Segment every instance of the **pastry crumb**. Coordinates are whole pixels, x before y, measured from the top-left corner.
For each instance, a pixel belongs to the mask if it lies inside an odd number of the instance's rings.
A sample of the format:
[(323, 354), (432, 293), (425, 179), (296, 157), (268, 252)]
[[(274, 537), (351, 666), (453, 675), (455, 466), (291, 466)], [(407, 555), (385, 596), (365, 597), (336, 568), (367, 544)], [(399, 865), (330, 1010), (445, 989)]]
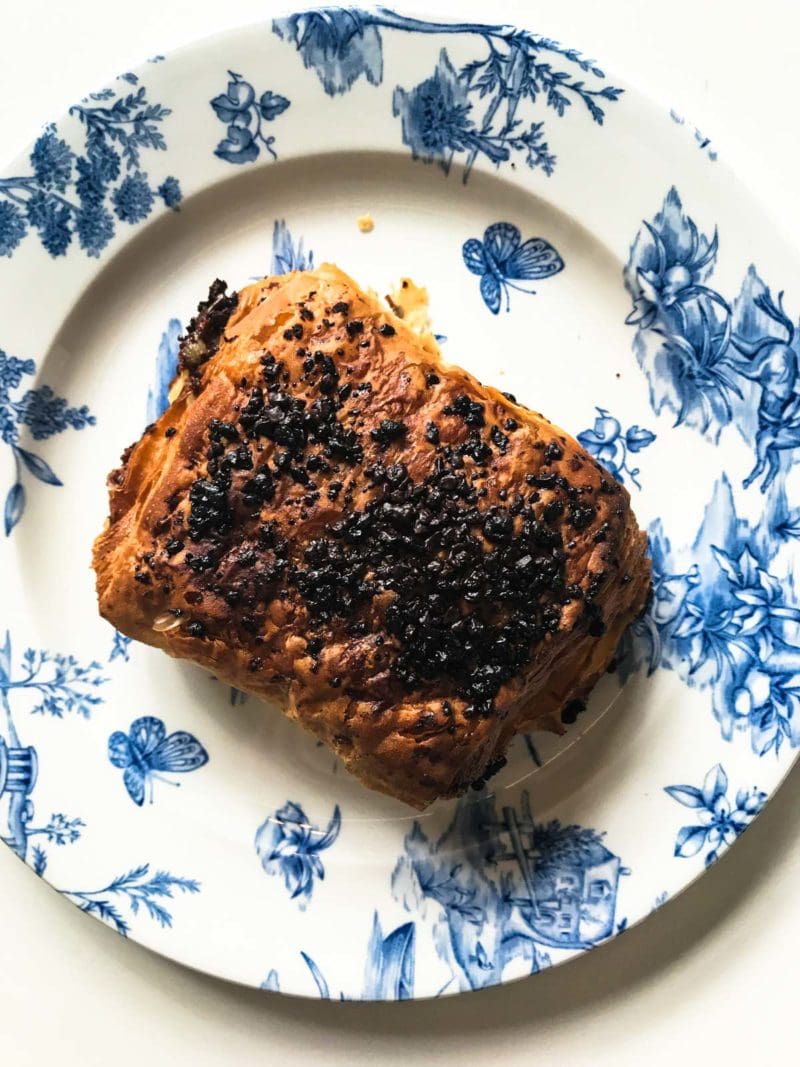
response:
[(373, 231), (375, 226), (374, 220), (371, 214), (367, 213), (358, 217), (356, 221), (359, 229), (363, 233), (369, 233)]

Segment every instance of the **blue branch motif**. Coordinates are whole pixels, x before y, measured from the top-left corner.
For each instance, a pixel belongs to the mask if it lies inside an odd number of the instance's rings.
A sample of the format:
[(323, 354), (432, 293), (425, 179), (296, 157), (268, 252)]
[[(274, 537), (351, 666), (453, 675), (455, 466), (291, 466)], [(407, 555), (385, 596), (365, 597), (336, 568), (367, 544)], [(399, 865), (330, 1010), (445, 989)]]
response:
[(728, 796), (729, 783), (727, 774), (720, 763), (707, 772), (702, 787), (684, 784), (665, 787), (665, 792), (675, 801), (694, 812), (695, 823), (685, 825), (679, 829), (674, 846), (674, 857), (689, 858), (697, 855), (708, 849), (704, 858), (705, 867), (711, 865), (718, 857), (720, 849), (733, 843), (762, 809), (767, 800), (767, 794), (756, 787), (738, 790), (733, 801)]
[(620, 650), (620, 667), (623, 679), (633, 670), (645, 666), (650, 673), (659, 666), (676, 671), (690, 687), (710, 690), (713, 710), (724, 739), (730, 741), (738, 734), (748, 735), (755, 755), (779, 754), (785, 743), (795, 749), (800, 743), (800, 610), (793, 574), (785, 569), (784, 542), (776, 538), (767, 518), (754, 525), (738, 516), (729, 480), (724, 476), (718, 482), (692, 546), (676, 550), (657, 519), (648, 530), (653, 566), (653, 596), (646, 615), (631, 626)]
[(630, 453), (638, 453), (656, 440), (656, 435), (651, 431), (634, 424), (623, 432), (622, 424), (605, 409), (596, 407), (597, 415), (593, 427), (580, 432), (577, 438), (581, 445), (604, 466), (620, 483), (624, 484), (626, 475), (637, 488), (641, 488), (638, 476), (640, 472), (639, 468), (629, 466)]
[[(31, 173), (0, 179), (0, 255), (11, 257), (24, 238), (35, 232), (43, 248), (53, 257), (65, 255), (75, 239), (87, 255), (97, 258), (115, 234), (115, 219), (134, 226), (150, 215), (159, 197), (167, 208), (177, 209), (182, 197), (178, 180), (170, 175), (155, 189), (142, 167), (144, 152), (167, 149), (161, 127), (171, 110), (148, 101), (144, 85), (136, 89), (118, 94), (113, 88), (96, 93), (71, 108), (69, 114), (79, 120), (84, 132), (83, 154), (76, 153), (54, 124), (47, 126), (34, 145), (30, 157)], [(120, 79), (129, 85), (129, 77)]]
[(500, 222), (489, 226), (484, 233), (482, 241), (474, 238), (467, 240), (462, 247), (463, 260), (469, 271), (481, 277), (480, 292), (485, 305), (496, 316), (499, 312), (505, 296), (506, 311), (510, 311), (510, 288), (532, 295), (537, 291), (530, 287), (530, 282), (551, 277), (564, 269), (564, 262), (552, 245), (542, 238), (534, 237), (522, 242), (519, 227), (507, 222)]
[(755, 450), (755, 464), (743, 483), (746, 488), (759, 482), (763, 493), (792, 462), (785, 453), (800, 447), (800, 394), (797, 390), (800, 338), (796, 324), (784, 308), (782, 291), (776, 299), (751, 265), (735, 300), (730, 301), (711, 284), (719, 252), (718, 234), (702, 234), (693, 220), (684, 213), (679, 195), (673, 187), (652, 222), (645, 222), (633, 244), (623, 277), (634, 304), (626, 322), (636, 328), (634, 351), (649, 383), (651, 405), (657, 414), (666, 408), (675, 414), (675, 425), (686, 424), (716, 443), (722, 429), (731, 423)]
[(299, 13), (273, 20), (273, 32), (296, 48), (306, 68), (314, 70), (328, 96), (347, 94), (361, 77), (375, 87), (383, 82), (383, 34), (394, 32), (475, 37), (486, 51), (457, 70), (446, 48), (440, 50), (438, 62), (432, 74), (410, 90), (397, 86), (393, 96), (393, 115), (400, 119), (402, 139), (415, 158), (438, 163), (447, 174), (455, 161), (463, 163), (465, 182), (479, 155), (498, 166), (517, 156), (529, 167), (551, 175), (557, 160), (545, 139), (544, 122), (530, 119), (533, 108), (549, 109), (562, 119), (575, 102), (583, 106), (594, 123), (604, 123), (604, 106), (617, 100), (623, 90), (601, 83), (606, 76), (594, 61), (549, 39), (515, 27), (462, 23), (445, 23), (411, 18), (380, 7), (371, 12), (353, 8), (334, 7)]
[(311, 899), (317, 879), (322, 880), (325, 874), (320, 854), (332, 846), (338, 837), (341, 826), (341, 813), (337, 804), (326, 829), (322, 830), (310, 823), (302, 807), (297, 803), (290, 801), (266, 819), (255, 834), (255, 850), (265, 873), (282, 877), (291, 898), (296, 900), (303, 911)]
[(450, 967), (459, 989), (474, 989), (497, 983), (510, 960), (521, 958), (531, 974), (551, 963), (547, 948), (586, 949), (624, 927), (624, 920), (615, 921), (619, 877), (628, 873), (595, 830), (561, 824), (557, 819), (545, 824), (534, 823), (527, 792), (522, 794), (519, 807), (507, 805), (498, 814), (493, 796), (459, 804), (453, 820), (438, 841), (429, 840), (418, 821), (405, 839), (405, 848), (392, 877), (393, 892), (409, 912), (423, 914), (427, 900), (440, 910), (434, 933), (438, 954)]
[[(130, 916), (135, 917), (141, 912), (162, 927), (171, 928), (173, 919), (171, 912), (162, 901), (174, 899), (177, 894), (197, 894), (201, 887), (198, 881), (173, 875), (166, 871), (157, 871), (151, 875), (149, 864), (143, 864), (114, 879), (106, 885), (95, 890), (71, 889), (59, 889), (60, 893), (79, 907), (81, 911), (95, 916), (114, 928), (121, 936), (127, 936), (131, 929)], [(123, 909), (127, 909), (131, 915), (125, 916)]]
[(15, 397), (11, 393), (19, 388), (24, 378), (35, 373), (35, 362), (30, 359), (19, 359), (0, 350), (0, 442), (10, 447), (15, 467), (15, 480), (5, 499), (4, 508), (4, 528), (7, 537), (23, 517), (26, 503), (26, 491), (21, 479), (25, 471), (44, 484), (58, 487), (63, 484), (47, 462), (35, 453), (22, 447), (19, 442), (21, 430), (25, 428), (35, 440), (45, 440), (70, 428), (80, 430), (95, 424), (96, 420), (87, 407), (69, 407), (66, 398), (57, 396), (49, 386), (43, 385)]
[[(24, 860), (29, 860), (29, 842), (37, 836), (43, 843), (60, 847), (77, 842), (85, 825), (81, 818), (71, 818), (62, 812), (52, 813), (44, 825), (36, 825), (32, 796), (38, 779), (39, 765), (36, 749), (22, 743), (12, 713), (12, 699), (27, 693), (31, 712), (46, 712), (60, 718), (71, 710), (88, 717), (92, 708), (102, 701), (94, 690), (105, 681), (98, 674), (99, 664), (80, 667), (74, 658), (33, 652), (30, 648), (22, 655), (19, 673), (14, 672), (11, 637), (8, 631), (0, 649), (0, 802), (5, 808), (6, 834), (0, 835), (0, 839)], [(34, 844), (29, 861), (40, 876), (46, 869), (48, 856), (41, 844)]]
[[(402, 1000), (413, 999), (415, 970), (415, 925), (412, 921), (402, 924), (384, 936), (377, 912), (374, 912), (371, 938), (367, 950), (363, 990), (359, 996), (354, 997), (340, 991), (339, 1000)], [(301, 957), (309, 971), (320, 999), (332, 999), (330, 986), (319, 966), (309, 954), (301, 951)], [(280, 992), (280, 979), (277, 971), (273, 968), (260, 986), (265, 990)]]
[(228, 163), (243, 164), (256, 161), (263, 147), (273, 159), (277, 159), (277, 153), (274, 147), (275, 136), (266, 133), (265, 124), (273, 121), (290, 107), (290, 100), (267, 89), (256, 100), (256, 92), (252, 85), (239, 74), (228, 70), (229, 80), (226, 92), (213, 98), (210, 103), (218, 118), (227, 126), (226, 137), (216, 145), (214, 154)]
[(147, 786), (149, 788), (149, 801), (153, 804), (153, 782), (157, 780), (179, 786), (163, 775), (192, 772), (205, 765), (209, 759), (207, 751), (193, 735), (186, 731), (178, 731), (168, 735), (163, 720), (149, 715), (136, 720), (132, 723), (128, 734), (116, 730), (108, 739), (108, 756), (112, 765), (123, 770), (123, 781), (130, 799), (138, 806), (143, 806)]

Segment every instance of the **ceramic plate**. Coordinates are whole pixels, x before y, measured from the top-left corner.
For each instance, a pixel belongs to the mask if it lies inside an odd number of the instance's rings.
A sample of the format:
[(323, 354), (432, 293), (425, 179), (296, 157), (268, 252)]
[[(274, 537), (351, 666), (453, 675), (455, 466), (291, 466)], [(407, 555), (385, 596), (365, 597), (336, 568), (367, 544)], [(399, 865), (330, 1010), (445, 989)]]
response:
[[(449, 994), (519, 978), (583, 953), (640, 920), (702, 873), (754, 819), (793, 763), (800, 738), (797, 571), (800, 528), (791, 465), (800, 444), (798, 260), (703, 136), (569, 47), (522, 28), (416, 20), (390, 11), (331, 10), (291, 14), (153, 59), (71, 106), (0, 177), (0, 589), (0, 834), (21, 859), (80, 909), (166, 956), (236, 981), (308, 997), (395, 999)], [(404, 275), (428, 287), (432, 319), (445, 355), (568, 428), (630, 489), (638, 517), (649, 532), (655, 571), (653, 604), (624, 640), (616, 665), (563, 736), (519, 736), (504, 770), (483, 790), (419, 814), (352, 781), (331, 754), (279, 715), (201, 672), (117, 635), (97, 616), (89, 549), (106, 516), (105, 475), (165, 404), (179, 334), (215, 276), (232, 284), (326, 260), (384, 294)]]

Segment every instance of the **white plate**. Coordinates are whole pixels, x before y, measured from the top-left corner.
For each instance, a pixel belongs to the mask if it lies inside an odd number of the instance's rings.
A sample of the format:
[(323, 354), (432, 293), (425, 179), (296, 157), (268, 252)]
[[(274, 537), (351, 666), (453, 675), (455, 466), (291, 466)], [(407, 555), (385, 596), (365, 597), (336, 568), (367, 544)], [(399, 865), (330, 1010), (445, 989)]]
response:
[[(0, 825), (7, 844), (74, 904), (164, 955), (226, 978), (302, 995), (385, 999), (430, 996), (500, 983), (572, 957), (622, 931), (688, 884), (748, 826), (792, 764), (800, 737), (797, 573), (800, 512), (793, 511), (793, 450), (799, 446), (797, 291), (781, 291), (798, 273), (798, 261), (703, 138), (577, 54), (531, 32), (336, 9), (289, 16), (158, 57), (75, 106), (0, 177), (0, 500), (7, 525), (0, 548), (0, 702)], [(656, 570), (654, 606), (628, 636), (616, 675), (607, 676), (566, 736), (520, 738), (490, 788), (423, 814), (363, 789), (301, 731), (253, 699), (242, 703), (202, 671), (116, 637), (97, 614), (88, 554), (106, 513), (105, 474), (162, 404), (180, 330), (215, 276), (236, 284), (311, 261), (331, 260), (383, 293), (404, 274), (429, 287), (433, 319), (447, 355), (572, 430), (631, 489), (637, 515), (650, 531)], [(515, 248), (536, 237), (551, 245), (549, 277), (521, 278)], [(179, 769), (168, 739), (181, 730), (194, 738)], [(375, 231), (362, 234), (355, 219), (368, 211)]]

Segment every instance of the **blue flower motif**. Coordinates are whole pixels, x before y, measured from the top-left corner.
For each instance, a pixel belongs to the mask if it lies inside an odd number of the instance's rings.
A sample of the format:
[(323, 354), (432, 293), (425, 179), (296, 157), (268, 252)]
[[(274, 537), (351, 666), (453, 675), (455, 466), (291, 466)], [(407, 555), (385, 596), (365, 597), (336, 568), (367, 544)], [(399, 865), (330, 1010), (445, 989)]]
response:
[[(77, 233), (79, 246), (90, 256), (97, 257), (115, 235), (110, 205), (121, 220), (137, 224), (151, 213), (155, 195), (140, 164), (145, 150), (163, 150), (167, 147), (159, 126), (170, 113), (168, 108), (148, 102), (144, 85), (134, 91), (118, 96), (112, 88), (94, 94), (69, 110), (85, 128), (84, 151), (78, 155), (50, 124), (37, 140), (30, 155), (31, 173), (0, 179), (0, 255), (11, 256), (30, 229), (35, 232), (46, 251), (53, 257), (65, 255)], [(157, 192), (169, 207), (175, 207), (181, 196), (176, 178), (167, 178)], [(130, 84), (129, 75), (121, 78)], [(126, 174), (120, 179), (124, 166)]]
[(121, 731), (115, 731), (108, 739), (108, 754), (110, 762), (116, 767), (123, 769), (123, 781), (129, 796), (137, 806), (142, 806), (145, 798), (145, 787), (149, 785), (151, 803), (153, 803), (153, 783), (155, 779), (170, 782), (163, 773), (187, 773), (198, 769), (206, 764), (209, 758), (206, 750), (194, 736), (186, 731), (178, 731), (167, 736), (165, 723), (160, 719), (150, 715), (134, 720), (127, 735)]
[(13, 253), (24, 237), (27, 231), (27, 226), (25, 218), (19, 208), (14, 204), (4, 201), (0, 201), (0, 256), (11, 257)]
[(30, 157), (37, 182), (41, 189), (63, 192), (70, 182), (75, 155), (64, 140), (56, 136), (55, 127), (51, 124), (36, 141)]
[(510, 288), (533, 295), (536, 291), (531, 288), (513, 283), (522, 281), (529, 282), (550, 277), (564, 269), (564, 262), (554, 248), (542, 238), (530, 238), (522, 244), (520, 229), (511, 223), (501, 222), (490, 226), (485, 230), (482, 242), (473, 238), (464, 243), (462, 253), (465, 264), (472, 273), (481, 276), (480, 291), (485, 304), (494, 315), (499, 313), (503, 293), (506, 298), (506, 310), (510, 311)]
[(699, 822), (683, 826), (678, 832), (674, 848), (674, 856), (680, 858), (689, 858), (709, 847), (704, 859), (706, 868), (717, 859), (721, 848), (728, 846), (744, 831), (755, 816), (762, 810), (768, 794), (756, 788), (738, 790), (733, 803), (728, 799), (728, 778), (720, 763), (707, 772), (702, 788), (686, 785), (665, 786), (665, 792), (680, 804), (695, 811)]
[(137, 173), (126, 177), (111, 195), (117, 217), (122, 221), (134, 224), (144, 220), (151, 212), (154, 200), (152, 192), (144, 175)]
[(327, 829), (323, 831), (310, 824), (302, 807), (290, 801), (268, 818), (258, 830), (255, 836), (255, 849), (264, 870), (269, 875), (281, 875), (292, 899), (296, 899), (303, 910), (311, 899), (316, 878), (324, 879), (324, 869), (319, 853), (331, 847), (338, 837), (341, 825), (340, 808), (336, 805)]
[(112, 648), (108, 658), (110, 663), (118, 658), (126, 662), (130, 660), (130, 650), (131, 638), (115, 630), (112, 644)]
[(26, 470), (41, 482), (55, 486), (62, 484), (50, 466), (39, 456), (19, 445), (20, 427), (26, 426), (36, 441), (46, 439), (69, 428), (82, 429), (96, 422), (86, 405), (78, 408), (68, 406), (65, 398), (58, 397), (48, 385), (26, 391), (22, 397), (15, 398), (10, 394), (21, 384), (23, 377), (34, 374), (36, 366), (32, 360), (22, 360), (8, 356), (0, 349), (0, 440), (11, 448), (16, 470), (16, 479), (6, 498), (4, 510), (4, 523), (7, 536), (23, 516), (26, 499), (21, 473)]
[(605, 409), (597, 407), (597, 416), (593, 427), (578, 434), (578, 441), (592, 455), (619, 481), (624, 484), (624, 478), (626, 474), (637, 488), (641, 488), (638, 478), (639, 469), (628, 467), (628, 453), (636, 453), (647, 447), (656, 440), (656, 434), (635, 424), (623, 433), (621, 423)]
[[(363, 75), (370, 84), (379, 84), (383, 78), (382, 31), (397, 31), (416, 34), (453, 35), (466, 41), (473, 37), (485, 44), (486, 54), (467, 63), (457, 72), (443, 49), (435, 74), (410, 91), (397, 87), (393, 112), (402, 118), (402, 136), (416, 158), (438, 162), (447, 173), (455, 155), (464, 152), (465, 181), (479, 154), (497, 164), (508, 160), (512, 151), (520, 153), (529, 167), (551, 174), (557, 162), (546, 141), (543, 121), (525, 123), (518, 112), (537, 101), (563, 118), (574, 101), (580, 101), (596, 124), (604, 121), (603, 103), (617, 101), (622, 91), (616, 87), (587, 84), (586, 74), (602, 80), (605, 73), (592, 61), (552, 40), (509, 26), (495, 26), (472, 23), (444, 23), (408, 17), (383, 8), (367, 11), (334, 7), (273, 20), (273, 31), (298, 50), (306, 67), (315, 71), (328, 95), (347, 93)], [(567, 69), (556, 69), (554, 55), (566, 61)], [(576, 66), (583, 76), (576, 78), (568, 65)]]
[(101, 206), (89, 206), (77, 212), (75, 223), (80, 245), (87, 252), (90, 257), (97, 258), (110, 241), (114, 234), (114, 226), (112, 216)]
[(182, 199), (182, 194), (178, 179), (174, 177), (168, 177), (158, 188), (157, 193), (162, 199), (166, 207), (175, 210), (179, 210), (179, 205)]
[(221, 94), (210, 101), (211, 106), (221, 121), (228, 124), (226, 138), (216, 146), (215, 155), (229, 163), (242, 164), (256, 161), (263, 146), (274, 159), (278, 157), (274, 147), (275, 137), (266, 135), (262, 127), (263, 123), (273, 121), (290, 106), (290, 101), (284, 97), (267, 90), (256, 101), (256, 89), (239, 74), (229, 70), (229, 80), (226, 93)]

